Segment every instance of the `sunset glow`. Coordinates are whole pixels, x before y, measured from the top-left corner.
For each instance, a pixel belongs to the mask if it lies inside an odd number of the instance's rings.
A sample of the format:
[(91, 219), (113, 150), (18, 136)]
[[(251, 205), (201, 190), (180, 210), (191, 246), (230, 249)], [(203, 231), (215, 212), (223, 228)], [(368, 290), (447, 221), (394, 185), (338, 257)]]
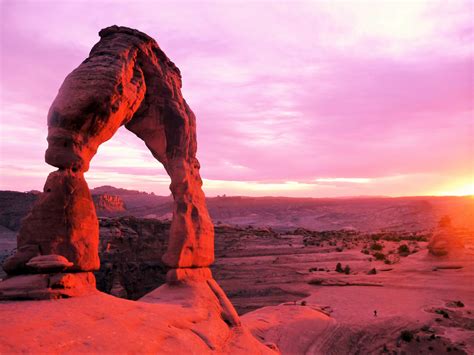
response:
[[(41, 190), (47, 175), (53, 168), (44, 163), (47, 111), (64, 77), (87, 57), (90, 47), (99, 40), (97, 33), (101, 28), (114, 24), (137, 28), (151, 34), (180, 69), (183, 77), (183, 94), (196, 115), (202, 178), (206, 195), (269, 195), (309, 197), (439, 195), (474, 195), (473, 124), (474, 120), (473, 67), (473, 1), (313, 1), (307, 0), (288, 3), (267, 1), (247, 2), (147, 1), (110, 3), (103, 1), (2, 1), (0, 15), (1, 29), (0, 190)], [(90, 186), (111, 185), (168, 195), (169, 180), (166, 172), (137, 137), (123, 128), (110, 141), (101, 146), (86, 177)]]

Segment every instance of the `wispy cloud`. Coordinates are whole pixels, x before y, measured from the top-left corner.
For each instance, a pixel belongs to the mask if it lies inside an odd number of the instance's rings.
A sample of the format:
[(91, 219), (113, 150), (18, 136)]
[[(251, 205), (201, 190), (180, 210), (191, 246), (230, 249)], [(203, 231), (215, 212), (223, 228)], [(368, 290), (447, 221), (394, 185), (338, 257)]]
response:
[[(183, 76), (183, 93), (198, 118), (198, 151), (207, 194), (282, 194), (316, 196), (374, 194), (394, 195), (431, 193), (472, 175), (474, 103), (472, 1), (383, 1), (369, 0), (339, 2), (300, 0), (291, 3), (268, 1), (225, 2), (161, 1), (114, 2), (113, 6), (104, 1), (77, 1), (65, 3), (54, 1), (1, 1), (0, 26), (2, 60), (0, 64), (1, 164), (0, 188), (21, 189), (40, 188), (50, 167), (43, 163), (47, 110), (65, 76), (85, 58), (98, 37), (98, 29), (114, 24), (138, 28), (155, 37), (165, 51), (181, 69)], [(165, 173), (140, 140), (123, 129), (113, 139), (102, 146), (92, 163), (88, 178), (91, 184), (107, 183), (165, 193), (168, 185), (160, 180)], [(24, 167), (30, 167), (27, 173), (20, 173)]]

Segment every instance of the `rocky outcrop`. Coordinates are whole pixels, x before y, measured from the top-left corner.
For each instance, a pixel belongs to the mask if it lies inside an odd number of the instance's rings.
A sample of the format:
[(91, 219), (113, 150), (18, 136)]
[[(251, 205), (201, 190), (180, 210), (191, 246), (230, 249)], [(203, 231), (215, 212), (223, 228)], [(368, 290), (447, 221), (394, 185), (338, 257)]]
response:
[(164, 285), (136, 302), (132, 302), (101, 293), (92, 294), (86, 297), (77, 297), (52, 301), (30, 302), (20, 302), (10, 301), (0, 306), (0, 318), (5, 321), (0, 322), (0, 354), (22, 353), (80, 353), (91, 354), (100, 353), (113, 354), (132, 353), (161, 354), (256, 354), (277, 354), (273, 350), (260, 342), (243, 326), (231, 326), (223, 315), (224, 309), (214, 291), (205, 284), (192, 282), (176, 286)]
[(124, 217), (120, 218), (99, 218), (100, 228), (100, 236), (99, 253), (101, 261), (101, 268), (95, 272), (98, 290), (124, 298), (136, 300), (166, 282), (166, 273), (168, 269), (161, 259), (167, 249), (170, 226), (169, 222), (164, 223), (156, 220), (144, 219), (139, 219), (132, 217)]
[(37, 256), (31, 259), (26, 265), (28, 267), (33, 270), (37, 272), (60, 272), (74, 265), (64, 257), (59, 255), (53, 255), (43, 255)]
[(13, 191), (0, 191), (0, 225), (1, 225), (11, 230), (16, 231), (20, 228), (20, 222), (29, 212), (33, 203), (37, 200), (38, 194), (34, 193), (25, 193)]
[(93, 201), (98, 215), (105, 215), (118, 213), (123, 212), (127, 209), (126, 208), (124, 202), (119, 196), (117, 196), (106, 194), (100, 194), (98, 195), (92, 195)]
[(1, 282), (0, 293), (0, 300), (29, 300), (33, 299), (38, 300), (57, 299), (81, 296), (89, 295), (98, 293), (95, 286), (95, 276), (90, 272), (81, 272), (77, 273), (45, 273), (39, 274), (21, 275), (9, 278)]
[[(144, 253), (155, 248), (160, 251), (149, 255), (169, 268), (166, 283), (141, 302), (162, 303), (176, 321), (173, 326), (181, 330), (184, 326), (206, 351), (231, 352), (241, 348), (245, 354), (259, 347), (262, 353), (269, 351), (241, 327), (237, 313), (222, 289), (214, 280), (209, 267), (214, 260), (214, 229), (207, 210), (196, 155), (196, 118), (181, 94), (181, 76), (179, 70), (167, 57), (152, 38), (136, 30), (113, 26), (100, 31), (101, 40), (92, 49), (88, 58), (66, 78), (48, 113), (48, 146), (45, 157), (47, 163), (59, 169), (48, 176), (42, 193), (22, 223), (17, 240), (17, 252), (2, 264), (10, 277), (0, 283), (0, 300), (66, 298), (96, 292), (94, 275), (90, 272), (99, 270), (99, 225), (93, 201), (84, 176), (100, 144), (110, 139), (122, 125), (142, 139), (157, 160), (163, 164), (171, 179), (170, 188), (174, 199), (173, 214), (167, 246), (158, 239), (143, 247), (149, 249), (136, 253), (133, 240), (137, 233), (128, 233), (129, 237), (124, 237), (120, 228), (110, 228), (115, 243), (129, 243), (128, 255)], [(129, 269), (129, 259), (104, 237), (104, 267), (112, 272), (110, 292), (118, 296), (129, 295), (121, 273), (105, 260), (125, 257), (121, 265)], [(175, 343), (179, 336), (174, 335), (170, 348), (169, 337), (165, 336), (161, 344), (155, 344), (153, 352), (184, 349)], [(240, 341), (233, 343), (233, 338), (245, 334), (245, 345)], [(157, 326), (166, 329), (172, 325), (162, 321)], [(189, 312), (179, 305), (179, 301), (184, 302)], [(184, 343), (194, 343), (189, 339)]]
[(454, 253), (460, 251), (464, 250), (464, 243), (462, 237), (462, 233), (454, 228), (452, 224), (450, 216), (445, 216), (440, 219), (437, 227), (433, 233), (431, 238), (428, 244), (428, 249), (430, 253), (435, 256), (443, 256)]
[(4, 268), (9, 275), (28, 273), (26, 265), (34, 256), (52, 254), (64, 256), (74, 264), (66, 270), (80, 272), (90, 271), (99, 269), (98, 246), (99, 229), (91, 195), (83, 175), (101, 143), (110, 139), (120, 127), (124, 126), (143, 140), (155, 158), (163, 164), (171, 179), (170, 188), (174, 199), (173, 216), (168, 247), (161, 260), (170, 268), (188, 268), (186, 275), (193, 274), (196, 268), (209, 266), (214, 260), (214, 231), (206, 206), (199, 170), (200, 166), (196, 156), (197, 145), (195, 116), (181, 95), (181, 76), (179, 70), (167, 57), (152, 38), (136, 30), (113, 26), (100, 31), (101, 40), (93, 47), (88, 58), (66, 78), (48, 113), (48, 146), (45, 157), (47, 163), (60, 169), (48, 176), (43, 192), (22, 224), (18, 238), (18, 252), (4, 263)]
[(82, 172), (74, 172), (70, 170), (60, 170), (50, 174), (45, 184), (44, 193), (40, 195), (32, 210), (23, 221), (17, 239), (18, 246), (16, 254), (6, 260), (2, 267), (9, 274), (29, 273), (29, 269), (26, 265), (30, 259), (39, 255), (48, 255), (53, 254), (62, 256), (74, 264), (67, 269), (73, 271), (92, 271), (99, 268), (98, 245), (99, 229), (94, 207), (90, 193)]

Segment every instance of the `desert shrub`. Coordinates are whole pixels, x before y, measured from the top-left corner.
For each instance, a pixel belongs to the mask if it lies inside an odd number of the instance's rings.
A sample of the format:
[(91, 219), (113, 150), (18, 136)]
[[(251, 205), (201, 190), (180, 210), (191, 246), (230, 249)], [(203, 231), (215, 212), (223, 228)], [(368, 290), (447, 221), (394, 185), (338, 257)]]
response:
[(349, 275), (351, 271), (349, 265), (346, 265), (344, 269), (344, 273), (347, 275)]
[(439, 309), (435, 310), (435, 313), (439, 314), (443, 316), (443, 318), (449, 319), (450, 318), (449, 313), (442, 309)]
[(307, 302), (306, 301), (302, 301), (301, 304), (301, 306), (306, 306)]
[(375, 268), (374, 268), (370, 270), (369, 270), (367, 274), (370, 275), (378, 274), (377, 273), (377, 272)]
[(408, 246), (409, 245), (403, 244), (398, 247), (398, 251), (400, 255), (408, 255), (410, 252), (410, 250)]
[(385, 258), (384, 263), (388, 265), (389, 265), (393, 263), (388, 259), (386, 259)]
[(335, 271), (340, 273), (344, 272), (343, 267), (342, 269), (342, 265), (341, 263), (337, 263)]
[(343, 248), (341, 247), (337, 247), (336, 250), (338, 252), (342, 252), (343, 250)]
[(380, 240), (380, 239), (382, 235), (377, 233), (376, 233), (374, 234), (373, 234), (370, 236), (373, 241), (377, 241)]
[(403, 341), (407, 342), (411, 342), (414, 336), (412, 331), (407, 330), (403, 330), (400, 335), (400, 337)]
[(427, 323), (425, 326), (424, 324), (421, 328), (422, 331), (426, 332), (430, 331), (431, 328), (430, 327)]
[(385, 255), (383, 253), (379, 252), (376, 253), (372, 256), (374, 256), (376, 260), (383, 260), (385, 259)]
[(367, 249), (362, 249), (361, 251), (363, 254), (367, 254), (368, 256), (369, 252)]
[(370, 247), (372, 250), (379, 251), (383, 249), (383, 245), (379, 243), (375, 243), (377, 242), (373, 243)]

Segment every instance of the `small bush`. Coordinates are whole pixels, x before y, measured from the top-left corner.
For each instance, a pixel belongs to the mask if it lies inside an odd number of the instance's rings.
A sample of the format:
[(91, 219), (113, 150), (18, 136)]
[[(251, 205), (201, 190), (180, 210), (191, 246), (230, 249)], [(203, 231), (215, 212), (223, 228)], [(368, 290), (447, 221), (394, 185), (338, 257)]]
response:
[(414, 336), (412, 331), (407, 330), (403, 330), (400, 335), (400, 337), (403, 341), (407, 342), (411, 342), (412, 341)]
[(379, 251), (383, 249), (383, 245), (379, 243), (375, 243), (377, 242), (373, 243), (370, 247), (372, 250)]
[(351, 271), (349, 265), (346, 265), (344, 269), (344, 273), (347, 275), (349, 275)]
[(377, 272), (375, 268), (374, 268), (370, 270), (369, 270), (367, 274), (369, 275), (373, 275), (377, 274)]
[(368, 256), (369, 252), (367, 249), (362, 249), (361, 251), (363, 254), (367, 254)]
[(382, 253), (378, 252), (374, 254), (375, 259), (378, 260), (385, 260), (385, 255)]
[(342, 264), (341, 263), (337, 263), (335, 271), (341, 273), (345, 272), (344, 271), (342, 267)]
[(410, 252), (410, 250), (408, 246), (409, 245), (403, 244), (399, 246), (398, 251), (400, 255), (408, 255)]
[(443, 316), (443, 318), (449, 319), (450, 318), (449, 313), (448, 314), (445, 310), (441, 309), (438, 309), (434, 312)]

